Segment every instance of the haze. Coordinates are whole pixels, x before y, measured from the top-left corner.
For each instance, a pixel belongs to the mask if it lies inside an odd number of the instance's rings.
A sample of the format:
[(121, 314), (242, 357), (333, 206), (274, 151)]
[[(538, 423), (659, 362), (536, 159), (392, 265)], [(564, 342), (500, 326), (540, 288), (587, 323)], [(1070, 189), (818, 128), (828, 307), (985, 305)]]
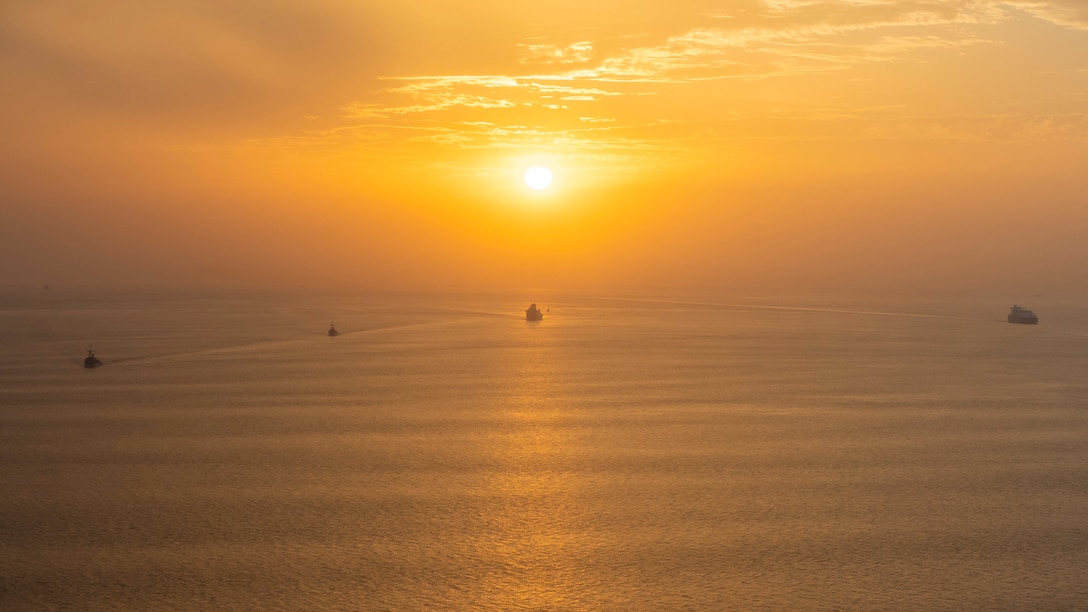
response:
[[(0, 218), (0, 284), (169, 283), (323, 286), (432, 290), (512, 287), (934, 291), (985, 291), (1015, 295), (1077, 291), (1088, 255), (1088, 189), (1088, 8), (1079, 0), (954, 1), (818, 0), (521, 3), (327, 0), (42, 2), (10, 0), (0, 5)], [(520, 178), (532, 164), (552, 168), (556, 182), (535, 193)]]

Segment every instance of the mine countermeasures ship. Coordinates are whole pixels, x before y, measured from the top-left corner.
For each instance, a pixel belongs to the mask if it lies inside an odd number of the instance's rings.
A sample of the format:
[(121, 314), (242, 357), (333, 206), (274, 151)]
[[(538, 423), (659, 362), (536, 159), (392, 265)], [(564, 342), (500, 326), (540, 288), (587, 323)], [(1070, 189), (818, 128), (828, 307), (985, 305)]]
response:
[(84, 367), (89, 369), (98, 367), (102, 365), (102, 362), (96, 357), (92, 348), (88, 350), (88, 354), (83, 363)]

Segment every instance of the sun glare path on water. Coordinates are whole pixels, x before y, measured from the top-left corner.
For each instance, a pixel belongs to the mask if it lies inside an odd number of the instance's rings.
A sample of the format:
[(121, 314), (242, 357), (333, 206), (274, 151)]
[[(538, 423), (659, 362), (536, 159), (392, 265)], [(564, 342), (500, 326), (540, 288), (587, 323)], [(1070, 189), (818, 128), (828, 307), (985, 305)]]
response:
[(549, 168), (541, 166), (533, 166), (526, 169), (524, 175), (524, 180), (527, 186), (536, 191), (541, 191), (548, 188), (551, 184), (553, 180), (553, 176), (552, 172)]

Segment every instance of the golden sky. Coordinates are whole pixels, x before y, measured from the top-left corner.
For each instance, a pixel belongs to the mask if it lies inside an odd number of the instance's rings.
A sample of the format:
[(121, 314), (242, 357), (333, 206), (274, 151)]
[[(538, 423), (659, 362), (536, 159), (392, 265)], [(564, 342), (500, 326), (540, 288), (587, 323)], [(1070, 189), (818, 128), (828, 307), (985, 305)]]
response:
[[(674, 1), (320, 0), (112, 0), (104, 2), (8, 0), (0, 5), (0, 217), (0, 283), (241, 283), (411, 289), (545, 288), (602, 291), (700, 290), (985, 291), (1011, 295), (1080, 290), (1088, 256), (1088, 5), (1082, 0), (802, 0)], [(556, 176), (551, 188), (535, 193), (520, 178), (530, 165), (548, 166)]]

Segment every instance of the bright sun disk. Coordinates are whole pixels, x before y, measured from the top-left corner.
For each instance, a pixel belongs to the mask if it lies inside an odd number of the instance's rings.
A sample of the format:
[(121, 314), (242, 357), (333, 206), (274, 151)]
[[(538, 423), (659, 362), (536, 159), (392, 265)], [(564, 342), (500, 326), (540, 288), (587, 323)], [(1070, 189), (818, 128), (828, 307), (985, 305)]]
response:
[(526, 169), (524, 175), (524, 179), (527, 186), (534, 190), (539, 191), (546, 189), (551, 185), (553, 178), (552, 172), (549, 168), (541, 166), (533, 166)]

